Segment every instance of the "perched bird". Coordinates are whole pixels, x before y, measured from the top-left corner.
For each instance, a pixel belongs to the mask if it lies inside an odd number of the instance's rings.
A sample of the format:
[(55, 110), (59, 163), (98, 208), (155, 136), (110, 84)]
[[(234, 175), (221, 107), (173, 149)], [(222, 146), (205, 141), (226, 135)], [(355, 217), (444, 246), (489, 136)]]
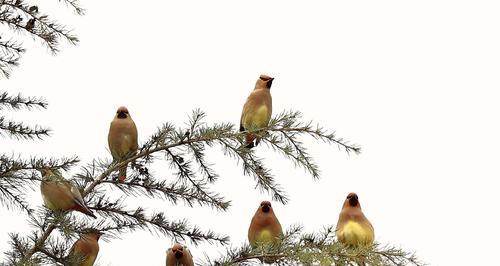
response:
[[(260, 75), (259, 79), (256, 82), (254, 90), (248, 97), (244, 105), (240, 122), (240, 132), (243, 131), (254, 130), (267, 127), (271, 117), (272, 111), (272, 99), (270, 91), (271, 86), (274, 79), (266, 75)], [(254, 139), (256, 147), (259, 144), (260, 138), (254, 134), (248, 133), (245, 138), (246, 147), (250, 148), (254, 147)]]
[(73, 263), (70, 265), (81, 266), (93, 266), (98, 254), (99, 250), (99, 246), (98, 241), (102, 234), (102, 233), (95, 229), (91, 229), (88, 233), (85, 233), (81, 235), (80, 239), (76, 241), (70, 251), (70, 256)]
[(338, 240), (346, 245), (355, 246), (360, 246), (371, 245), (374, 241), (374, 230), (369, 220), (366, 218), (361, 209), (357, 194), (353, 193), (349, 193), (342, 207), (336, 229), (336, 235)]
[(251, 246), (255, 248), (260, 244), (279, 244), (280, 240), (280, 236), (283, 235), (282, 228), (279, 221), (275, 215), (273, 210), (269, 201), (263, 201), (260, 205), (253, 217), (248, 231), (248, 239)]
[(185, 246), (180, 245), (182, 244), (177, 243), (172, 246), (174, 247), (168, 249), (166, 253), (166, 266), (181, 266), (179, 265), (188, 266), (194, 266), (194, 264), (192, 256), (189, 249)]
[[(108, 142), (109, 148), (114, 160), (119, 162), (136, 153), (138, 148), (138, 144), (137, 139), (138, 135), (136, 126), (129, 113), (127, 108), (123, 106), (118, 108), (115, 116), (110, 125), (108, 136)], [(119, 178), (120, 182), (124, 182), (125, 178), (128, 164), (119, 169)]]
[(39, 171), (42, 173), (41, 189), (41, 193), (46, 207), (55, 211), (64, 211), (75, 210), (81, 212), (94, 218), (97, 218), (86, 205), (77, 187), (73, 185), (70, 181), (64, 179), (58, 170), (44, 169)]

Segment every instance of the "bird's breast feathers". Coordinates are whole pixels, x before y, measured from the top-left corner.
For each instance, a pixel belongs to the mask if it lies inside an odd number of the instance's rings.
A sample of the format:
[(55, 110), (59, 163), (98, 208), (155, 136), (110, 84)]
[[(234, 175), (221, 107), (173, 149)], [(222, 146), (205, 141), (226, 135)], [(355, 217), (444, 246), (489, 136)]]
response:
[(360, 224), (356, 222), (352, 221), (348, 221), (340, 230), (340, 235), (344, 238), (346, 243), (355, 245), (358, 244), (367, 244), (373, 241), (373, 234), (370, 229), (365, 228)]
[(253, 110), (250, 111), (246, 114), (245, 119), (243, 122), (246, 128), (252, 127), (261, 128), (266, 127), (268, 124), (270, 117), (270, 110), (264, 103)]
[(122, 137), (121, 146), (120, 148), (121, 152), (125, 154), (131, 152), (132, 144), (132, 137), (128, 134), (124, 134)]
[(271, 232), (270, 230), (264, 229), (258, 234), (257, 241), (260, 242), (269, 242), (273, 241), (273, 237)]
[(121, 158), (132, 152), (137, 149), (134, 139), (130, 134), (123, 134), (111, 140), (110, 145), (110, 149), (112, 154), (114, 158)]

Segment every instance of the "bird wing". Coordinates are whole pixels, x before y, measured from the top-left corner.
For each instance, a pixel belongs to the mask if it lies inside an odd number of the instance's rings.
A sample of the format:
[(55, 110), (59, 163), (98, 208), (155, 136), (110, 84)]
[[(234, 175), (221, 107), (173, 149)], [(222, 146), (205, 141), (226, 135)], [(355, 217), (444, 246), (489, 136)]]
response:
[(86, 208), (87, 208), (83, 199), (80, 192), (77, 187), (73, 185), (70, 181), (65, 181), (64, 184), (66, 187), (69, 194), (70, 192), (71, 197), (75, 203), (81, 207)]
[(247, 98), (247, 99), (243, 107), (243, 108), (240, 120), (240, 132), (243, 131), (245, 131), (244, 124), (245, 118), (248, 113), (251, 106), (255, 100), (254, 101), (254, 97), (252, 97), (253, 93)]

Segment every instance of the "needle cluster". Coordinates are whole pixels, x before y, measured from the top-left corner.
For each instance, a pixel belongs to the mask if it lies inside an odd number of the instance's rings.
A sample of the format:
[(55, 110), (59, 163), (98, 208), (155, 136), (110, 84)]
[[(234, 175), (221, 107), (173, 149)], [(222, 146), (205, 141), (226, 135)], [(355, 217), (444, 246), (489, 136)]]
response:
[(287, 230), (282, 238), (280, 245), (262, 245), (254, 249), (248, 245), (234, 248), (228, 248), (225, 253), (220, 258), (216, 259), (207, 258), (202, 264), (207, 266), (252, 265), (261, 265), (260, 260), (267, 259), (271, 259), (276, 260), (275, 265), (316, 265), (355, 266), (361, 265), (382, 266), (400, 266), (409, 265), (420, 266), (424, 264), (419, 261), (414, 254), (402, 250), (392, 246), (382, 246), (377, 243), (371, 246), (362, 247), (350, 247), (338, 242), (335, 238), (335, 230), (333, 226), (327, 226), (321, 232), (315, 233), (304, 233), (302, 226), (293, 226)]
[[(29, 36), (43, 45), (48, 48), (51, 53), (55, 54), (59, 51), (60, 41), (64, 40), (73, 45), (77, 43), (78, 39), (67, 26), (59, 22), (51, 16), (45, 13), (42, 6), (33, 5), (29, 0), (0, 0), (0, 25), (9, 30), (0, 35), (0, 76), (9, 77), (13, 66), (18, 66), (21, 56), (26, 50), (22, 42), (25, 36)], [(77, 15), (83, 15), (85, 10), (80, 7), (77, 0), (58, 0), (71, 8)]]
[[(106, 233), (107, 238), (119, 237), (121, 233), (139, 230), (145, 230), (160, 235), (172, 238), (179, 242), (190, 241), (195, 244), (205, 241), (227, 245), (230, 239), (211, 230), (203, 229), (189, 223), (188, 219), (172, 220), (164, 213), (151, 211), (141, 206), (131, 208), (131, 202), (140, 202), (139, 198), (149, 198), (166, 201), (176, 204), (182, 203), (190, 207), (199, 206), (209, 207), (219, 211), (226, 211), (230, 205), (230, 201), (210, 188), (218, 179), (218, 175), (206, 155), (207, 149), (219, 149), (242, 167), (243, 174), (252, 177), (261, 190), (270, 194), (276, 200), (286, 204), (288, 198), (285, 192), (275, 180), (271, 169), (266, 166), (264, 158), (257, 155), (254, 149), (245, 149), (244, 140), (245, 132), (238, 132), (236, 125), (229, 123), (216, 123), (210, 125), (204, 122), (206, 114), (195, 109), (183, 127), (176, 127), (168, 122), (163, 125), (143, 143), (137, 154), (131, 154), (125, 161), (113, 161), (109, 159), (96, 159), (81, 168), (70, 180), (79, 188), (89, 208), (98, 214), (98, 219), (92, 220), (77, 213), (62, 213), (52, 212), (42, 208), (35, 212), (21, 199), (13, 198), (13, 202), (27, 210), (34, 229), (28, 236), (22, 236), (16, 233), (11, 235), (12, 252), (8, 253), (10, 262), (25, 264), (44, 262), (60, 263), (67, 258), (65, 252), (81, 231), (93, 228)], [(273, 118), (267, 129), (251, 133), (262, 134), (262, 142), (273, 150), (281, 152), (297, 166), (306, 169), (315, 179), (319, 176), (317, 167), (300, 140), (304, 137), (311, 136), (315, 139), (339, 145), (350, 152), (359, 152), (357, 145), (349, 145), (334, 134), (308, 122), (302, 122), (300, 113), (291, 111), (279, 114)], [(6, 167), (0, 174), (6, 176), (5, 180), (20, 182), (18, 187), (26, 187), (25, 183), (37, 183), (40, 179), (37, 169), (48, 165), (52, 168), (66, 170), (77, 163), (77, 158), (56, 161), (31, 161), (15, 166)], [(132, 171), (125, 182), (121, 183), (117, 180), (117, 170), (127, 163), (131, 164)], [(169, 170), (157, 176), (151, 169), (155, 163), (167, 163)], [(18, 195), (22, 195), (22, 191), (18, 191)]]
[(8, 119), (3, 113), (7, 110), (12, 111), (40, 109), (47, 109), (47, 103), (43, 98), (29, 97), (25, 97), (20, 94), (16, 95), (11, 95), (6, 92), (0, 92), (0, 137), (7, 136), (13, 138), (26, 140), (41, 139), (50, 135), (50, 131), (48, 128), (37, 125), (31, 126), (24, 123)]

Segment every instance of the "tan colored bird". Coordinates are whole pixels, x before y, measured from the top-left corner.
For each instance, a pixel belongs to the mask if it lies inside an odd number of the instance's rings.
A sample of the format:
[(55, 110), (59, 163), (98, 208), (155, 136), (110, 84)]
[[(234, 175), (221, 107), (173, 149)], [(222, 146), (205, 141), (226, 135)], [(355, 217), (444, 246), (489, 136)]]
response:
[(370, 221), (366, 218), (361, 209), (357, 194), (353, 193), (349, 193), (343, 205), (336, 228), (336, 235), (338, 240), (342, 243), (353, 246), (364, 246), (373, 244), (374, 240), (374, 229)]
[[(134, 122), (131, 117), (127, 108), (123, 106), (118, 108), (115, 116), (110, 125), (108, 136), (108, 142), (109, 148), (114, 160), (119, 162), (136, 153), (138, 146), (138, 135), (136, 126)], [(124, 182), (125, 178), (128, 164), (119, 169), (119, 178), (120, 182)]]
[(64, 211), (75, 210), (81, 212), (94, 218), (97, 218), (86, 205), (77, 187), (73, 185), (70, 181), (64, 179), (58, 170), (44, 169), (39, 171), (42, 173), (41, 189), (41, 193), (46, 207), (55, 211)]
[(259, 207), (253, 217), (248, 231), (248, 239), (251, 246), (255, 248), (260, 244), (280, 244), (280, 238), (283, 233), (280, 223), (275, 215), (272, 207), (270, 201), (262, 201)]
[(188, 266), (194, 266), (194, 264), (192, 256), (189, 249), (185, 246), (180, 245), (182, 244), (177, 243), (172, 246), (174, 247), (168, 249), (166, 253), (166, 266), (181, 266), (179, 265)]
[(76, 241), (70, 251), (70, 255), (72, 260), (78, 262), (70, 265), (77, 264), (74, 266), (93, 266), (98, 254), (99, 250), (99, 246), (98, 241), (102, 234), (102, 233), (97, 230), (89, 230), (89, 232), (82, 235), (79, 240)]
[[(254, 90), (252, 92), (248, 97), (244, 105), (240, 122), (240, 131), (254, 130), (267, 127), (271, 117), (272, 111), (272, 99), (270, 91), (271, 86), (274, 79), (269, 76), (262, 74), (256, 82)], [(254, 147), (254, 139), (256, 147), (259, 143), (261, 138), (253, 134), (247, 134), (245, 140), (247, 149)]]

